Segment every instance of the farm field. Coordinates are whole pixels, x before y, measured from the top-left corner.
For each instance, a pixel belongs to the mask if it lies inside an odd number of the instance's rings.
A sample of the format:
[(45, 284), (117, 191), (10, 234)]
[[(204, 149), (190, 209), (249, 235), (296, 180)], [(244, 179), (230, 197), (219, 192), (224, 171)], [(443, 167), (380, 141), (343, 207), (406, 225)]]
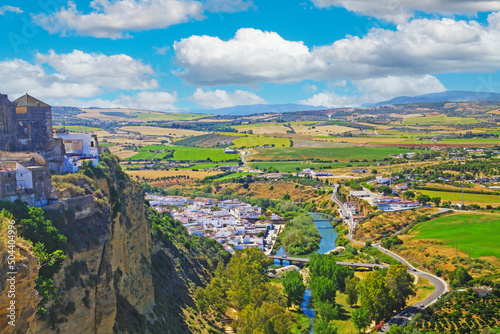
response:
[(222, 148), (201, 148), (195, 147), (173, 146), (149, 145), (140, 149), (141, 152), (126, 160), (137, 160), (157, 158), (161, 159), (169, 153), (162, 153), (148, 152), (152, 150), (156, 151), (161, 150), (175, 150), (172, 158), (166, 160), (183, 161), (205, 161), (209, 159), (213, 161), (220, 161), (239, 160), (238, 154), (226, 154)]
[(183, 184), (190, 184), (196, 180), (200, 180), (206, 177), (220, 174), (222, 172), (214, 171), (203, 171), (181, 170), (158, 171), (152, 170), (136, 171), (128, 170), (124, 170), (132, 179), (137, 180), (141, 180), (148, 181), (153, 186), (162, 186)]
[(245, 148), (261, 146), (270, 146), (274, 145), (276, 147), (290, 147), (291, 145), (290, 139), (284, 138), (269, 137), (259, 136), (261, 137), (255, 136), (243, 136), (233, 140), (233, 147), (245, 147)]
[(283, 173), (294, 173), (302, 170), (308, 168), (312, 168), (316, 170), (323, 170), (330, 171), (335, 169), (344, 168), (348, 165), (353, 166), (368, 166), (370, 163), (357, 163), (355, 162), (351, 163), (347, 162), (317, 163), (313, 163), (306, 161), (296, 161), (292, 162), (255, 162), (249, 163), (252, 168), (265, 169), (267, 170), (272, 167)]
[[(103, 129), (95, 127), (81, 126), (68, 126), (66, 125), (61, 127), (71, 132), (82, 133), (90, 132), (94, 132), (98, 131), (103, 130)], [(55, 126), (54, 126), (54, 128), (60, 128)]]
[(381, 160), (389, 157), (389, 154), (397, 154), (411, 152), (411, 150), (397, 148), (385, 147), (374, 148), (362, 147), (325, 148), (298, 148), (293, 147), (285, 149), (275, 148), (259, 149), (255, 149), (256, 154), (250, 156), (249, 161), (259, 160), (270, 161), (286, 161), (293, 160), (302, 161), (312, 159), (329, 160), (333, 162), (335, 160), (346, 162), (353, 159), (361, 160), (365, 159), (369, 161), (374, 159)]
[(293, 125), (292, 127), (297, 134), (300, 134), (316, 136), (327, 136), (330, 134), (337, 134), (346, 132), (355, 131), (356, 129), (349, 127), (338, 125), (323, 125), (319, 126), (311, 125)]
[(195, 136), (199, 135), (206, 134), (206, 132), (197, 131), (181, 129), (176, 129), (156, 127), (144, 126), (127, 126), (120, 128), (120, 130), (130, 132), (137, 132), (141, 134), (141, 135), (156, 136), (171, 137), (175, 138), (191, 136)]
[(196, 114), (190, 113), (134, 113), (129, 116), (142, 120), (152, 121), (156, 120), (161, 121), (167, 121), (169, 120), (174, 121), (178, 121), (185, 120), (183, 121), (191, 120), (195, 120), (203, 118), (210, 118), (215, 115)]
[(429, 221), (418, 224), (409, 234), (410, 239), (430, 239), (439, 240), (449, 247), (453, 248), (456, 247), (463, 252), (474, 258), (494, 256), (500, 260), (500, 245), (498, 241), (500, 238), (500, 215), (496, 214), (466, 213), (460, 213), (434, 219)]
[[(474, 194), (468, 193), (464, 193), (464, 204), (468, 205), (472, 204), (476, 204), (484, 207), (489, 204), (495, 207), (500, 205), (500, 195)], [(429, 190), (417, 190), (417, 192), (427, 195), (431, 197), (440, 197), (442, 201), (451, 201), (452, 204), (461, 204), (462, 200), (462, 193), (460, 192), (433, 191)]]
[(253, 134), (260, 135), (279, 133), (284, 134), (291, 130), (283, 124), (277, 123), (254, 123), (256, 124), (243, 125), (233, 126), (233, 128), (237, 129), (239, 133), (245, 133), (251, 130)]
[(428, 116), (426, 117), (407, 118), (402, 121), (403, 125), (456, 125), (475, 124), (480, 122), (477, 119), (473, 118), (454, 117), (440, 116)]

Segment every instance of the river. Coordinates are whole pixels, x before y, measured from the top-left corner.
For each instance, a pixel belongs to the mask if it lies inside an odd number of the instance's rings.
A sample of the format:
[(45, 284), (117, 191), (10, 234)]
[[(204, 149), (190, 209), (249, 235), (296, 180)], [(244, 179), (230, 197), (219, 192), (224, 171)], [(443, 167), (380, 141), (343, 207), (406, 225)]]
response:
[[(315, 220), (314, 222), (319, 232), (322, 237), (317, 253), (323, 254), (332, 250), (336, 247), (335, 244), (335, 240), (338, 235), (337, 231), (331, 227), (330, 221), (321, 220), (317, 217), (313, 216)], [(315, 317), (314, 312), (310, 304), (311, 292), (308, 288), (305, 293), (304, 300), (301, 305), (301, 308), (304, 314), (308, 316), (311, 320)], [(280, 256), (287, 255), (285, 249), (281, 247), (277, 250), (276, 254)], [(275, 261), (274, 265), (280, 266), (279, 260), (273, 260)], [(284, 266), (291, 264), (287, 261), (282, 261)], [(311, 334), (313, 331), (311, 328)]]

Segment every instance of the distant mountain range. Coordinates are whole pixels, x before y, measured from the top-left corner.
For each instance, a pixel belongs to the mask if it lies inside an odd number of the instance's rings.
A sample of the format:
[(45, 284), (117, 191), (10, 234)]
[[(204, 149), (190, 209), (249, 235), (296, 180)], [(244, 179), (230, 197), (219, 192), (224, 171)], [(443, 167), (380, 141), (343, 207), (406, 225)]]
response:
[(294, 112), (316, 110), (324, 110), (329, 108), (321, 106), (315, 106), (295, 104), (258, 104), (254, 105), (249, 105), (229, 107), (216, 109), (196, 110), (192, 110), (189, 112), (198, 113), (221, 115), (225, 116), (228, 115), (235, 115), (239, 116), (255, 114), (270, 113), (277, 113)]
[(411, 97), (407, 96), (402, 96), (394, 98), (390, 100), (371, 104), (364, 104), (363, 107), (375, 107), (387, 105), (400, 105), (427, 102), (467, 102), (490, 101), (500, 101), (500, 93), (475, 92), (473, 91), (445, 91), (447, 92), (434, 93)]

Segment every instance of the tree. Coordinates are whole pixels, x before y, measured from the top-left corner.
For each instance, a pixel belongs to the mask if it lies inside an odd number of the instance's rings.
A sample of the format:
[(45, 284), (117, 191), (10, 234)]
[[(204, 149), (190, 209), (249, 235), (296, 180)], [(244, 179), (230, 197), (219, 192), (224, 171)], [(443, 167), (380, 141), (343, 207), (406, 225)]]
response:
[(336, 334), (338, 333), (338, 329), (332, 325), (332, 324), (321, 318), (317, 318), (314, 324), (314, 334)]
[(403, 197), (408, 200), (410, 200), (414, 198), (415, 198), (415, 193), (412, 191), (408, 190), (403, 193)]
[(413, 278), (407, 271), (405, 266), (401, 265), (391, 265), (387, 272), (386, 278), (387, 284), (390, 289), (391, 295), (394, 299), (394, 309), (401, 310), (405, 308), (407, 297), (416, 295), (413, 283)]
[(297, 271), (292, 271), (284, 275), (282, 283), (283, 283), (285, 293), (287, 297), (287, 304), (290, 308), (293, 304), (300, 305), (304, 299), (304, 295), (306, 288), (303, 282), (303, 278), (301, 274)]
[(420, 204), (425, 205), (431, 201), (431, 200), (430, 196), (422, 194), (418, 196), (417, 197), (416, 199)]
[(338, 306), (335, 306), (335, 305), (328, 302), (315, 302), (314, 304), (315, 308), (315, 312), (324, 320), (328, 322), (332, 321), (333, 320), (338, 319), (339, 315), (339, 310)]
[(358, 277), (354, 276), (351, 278), (347, 278), (346, 281), (346, 289), (345, 291), (347, 295), (347, 301), (350, 306), (357, 304), (358, 300), (358, 296), (357, 285), (358, 284), (360, 280)]
[(461, 266), (460, 266), (451, 274), (452, 284), (455, 287), (464, 285), (471, 280), (472, 280), (472, 276), (468, 273), (465, 267)]
[(365, 328), (369, 326), (371, 321), (370, 316), (370, 312), (367, 308), (363, 307), (360, 307), (352, 312), (351, 317), (352, 320), (354, 325), (358, 330), (359, 332), (363, 332)]
[(432, 204), (433, 202), (436, 207), (440, 205), (441, 202), (441, 198), (439, 197), (433, 197), (431, 200)]
[(377, 188), (377, 191), (380, 193), (382, 193), (386, 196), (391, 195), (393, 191), (392, 190), (389, 186), (381, 186)]
[(362, 280), (358, 285), (359, 298), (361, 305), (369, 310), (372, 319), (378, 322), (382, 320), (391, 313), (394, 303), (394, 299), (391, 295), (390, 290), (383, 274), (379, 271), (373, 271), (367, 275), (366, 279)]
[(290, 200), (291, 197), (290, 196), (288, 193), (285, 193), (283, 196), (283, 200)]
[(334, 281), (327, 277), (323, 276), (317, 276), (311, 278), (310, 285), (312, 295), (314, 302), (323, 302), (327, 301), (332, 304), (335, 304), (336, 292), (336, 285)]

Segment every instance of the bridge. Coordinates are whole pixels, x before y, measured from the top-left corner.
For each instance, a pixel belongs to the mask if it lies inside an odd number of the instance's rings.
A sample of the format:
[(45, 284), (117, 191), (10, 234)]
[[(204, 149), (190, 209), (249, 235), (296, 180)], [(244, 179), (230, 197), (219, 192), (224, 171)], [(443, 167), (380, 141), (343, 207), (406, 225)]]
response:
[[(293, 264), (303, 265), (310, 262), (310, 258), (299, 258), (279, 256), (268, 255), (268, 258), (275, 260), (279, 260), (281, 265), (283, 265), (283, 261), (288, 261), (290, 264), (295, 263)], [(337, 265), (347, 266), (352, 267), (373, 269), (377, 267), (378, 268), (389, 268), (389, 265), (375, 264), (360, 263), (344, 262), (339, 261), (338, 260)]]

